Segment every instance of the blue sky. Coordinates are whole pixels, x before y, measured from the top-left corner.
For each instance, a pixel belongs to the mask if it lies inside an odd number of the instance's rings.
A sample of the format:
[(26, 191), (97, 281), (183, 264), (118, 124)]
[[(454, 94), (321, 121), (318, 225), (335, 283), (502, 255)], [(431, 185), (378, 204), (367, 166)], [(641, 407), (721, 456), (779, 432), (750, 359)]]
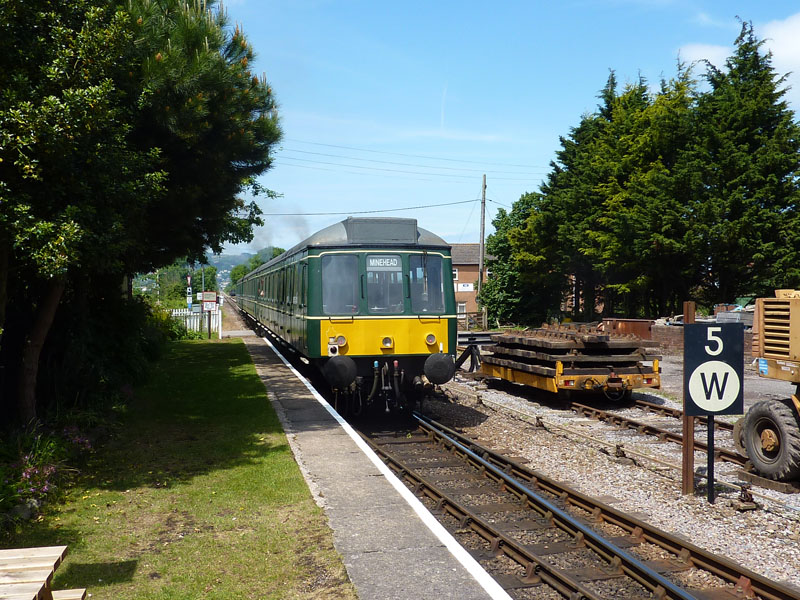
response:
[[(265, 73), (277, 99), (284, 139), (275, 153), (274, 167), (259, 179), (282, 198), (260, 201), (266, 223), (250, 245), (228, 246), (226, 253), (253, 251), (269, 245), (288, 248), (316, 230), (363, 211), (404, 209), (370, 216), (411, 217), (452, 244), (479, 241), (481, 177), (487, 175), (486, 233), (498, 208), (508, 207), (524, 193), (537, 190), (559, 146), (559, 138), (597, 106), (597, 95), (613, 69), (621, 86), (642, 75), (653, 85), (675, 75), (678, 56), (687, 62), (705, 58), (721, 68), (741, 27), (736, 17), (753, 22), (757, 36), (766, 40), (778, 73), (800, 72), (800, 4), (788, 1), (566, 0), (559, 2), (449, 2), (326, 0), (229, 0), (224, 5), (231, 23), (240, 23), (257, 54), (253, 72)], [(800, 81), (792, 74), (787, 98), (796, 110), (800, 107)], [(448, 207), (417, 208), (456, 202)]]

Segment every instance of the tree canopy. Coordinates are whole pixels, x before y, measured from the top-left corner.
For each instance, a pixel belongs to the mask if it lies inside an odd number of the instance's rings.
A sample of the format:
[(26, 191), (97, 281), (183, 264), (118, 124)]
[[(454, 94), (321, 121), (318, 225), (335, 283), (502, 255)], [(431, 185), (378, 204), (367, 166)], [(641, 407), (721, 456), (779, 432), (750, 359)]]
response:
[[(584, 116), (565, 138), (538, 193), (523, 195), (509, 214), (500, 211), (489, 244), (498, 260), (490, 268), (498, 277), (499, 288), (488, 283), (481, 299), (492, 314), (503, 315), (510, 321), (534, 323), (551, 314), (566, 314), (586, 322), (601, 314), (632, 317), (657, 316), (678, 312), (683, 300), (694, 299), (707, 306), (732, 301), (741, 296), (769, 294), (774, 288), (800, 285), (798, 230), (800, 132), (795, 117), (783, 98), (785, 78), (773, 71), (771, 56), (756, 37), (751, 24), (745, 22), (723, 70), (704, 64), (707, 89), (702, 90), (693, 77), (693, 68), (679, 63), (676, 76), (652, 90), (643, 78), (619, 88), (613, 71), (601, 91), (598, 110)], [(504, 299), (500, 279), (524, 286), (525, 298), (536, 297), (542, 304), (532, 310)]]
[[(43, 345), (60, 304), (75, 307), (89, 297), (106, 298), (119, 289), (124, 276), (172, 263), (178, 257), (200, 258), (207, 249), (219, 252), (224, 242), (249, 241), (260, 212), (254, 200), (243, 200), (242, 193), (268, 193), (254, 179), (271, 166), (270, 151), (281, 137), (274, 98), (266, 79), (251, 72), (254, 52), (241, 29), (229, 27), (225, 13), (212, 2), (187, 2), (180, 0), (77, 0), (73, 2), (0, 0), (0, 332), (0, 357), (7, 371), (4, 400), (17, 395), (19, 415), (26, 421), (35, 416), (36, 370)], [(8, 394), (13, 381), (19, 394)]]

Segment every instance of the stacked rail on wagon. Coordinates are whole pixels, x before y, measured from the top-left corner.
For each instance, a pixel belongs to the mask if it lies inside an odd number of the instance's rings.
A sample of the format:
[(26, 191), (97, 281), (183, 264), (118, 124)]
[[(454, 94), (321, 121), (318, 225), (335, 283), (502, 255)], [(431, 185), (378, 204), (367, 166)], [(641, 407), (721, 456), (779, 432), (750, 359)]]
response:
[(483, 375), (526, 385), (566, 396), (571, 392), (603, 392), (609, 399), (620, 400), (629, 397), (634, 388), (660, 388), (659, 356), (650, 352), (659, 345), (655, 342), (643, 340), (633, 335), (623, 335), (601, 332), (585, 327), (556, 326), (515, 333), (494, 334), (490, 337), (494, 345), (483, 348), (492, 355), (482, 356), (481, 370)]

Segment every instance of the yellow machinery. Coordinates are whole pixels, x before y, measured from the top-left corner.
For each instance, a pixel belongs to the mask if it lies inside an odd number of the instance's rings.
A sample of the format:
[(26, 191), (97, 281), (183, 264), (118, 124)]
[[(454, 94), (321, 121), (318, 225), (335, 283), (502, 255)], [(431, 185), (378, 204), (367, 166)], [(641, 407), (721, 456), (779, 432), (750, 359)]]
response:
[(770, 399), (756, 402), (738, 423), (734, 436), (738, 445), (747, 455), (757, 473), (767, 478), (782, 481), (790, 481), (800, 478), (800, 392), (797, 387), (800, 383), (800, 290), (777, 290), (775, 298), (757, 298), (753, 329), (753, 356), (757, 358), (759, 376), (795, 383), (795, 392), (790, 398), (778, 400)]

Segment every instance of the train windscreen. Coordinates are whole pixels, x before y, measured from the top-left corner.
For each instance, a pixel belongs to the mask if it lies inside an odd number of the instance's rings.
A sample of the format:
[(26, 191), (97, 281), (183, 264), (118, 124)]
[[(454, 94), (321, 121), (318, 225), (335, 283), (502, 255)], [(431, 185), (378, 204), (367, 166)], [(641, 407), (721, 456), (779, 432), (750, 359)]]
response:
[(354, 255), (334, 255), (324, 255), (321, 260), (322, 276), (322, 301), (324, 314), (333, 315), (351, 315), (358, 312), (358, 258)]
[(391, 255), (381, 254), (379, 255), (366, 255), (366, 262), (367, 300), (369, 312), (373, 314), (401, 314), (404, 310), (404, 296), (402, 272), (402, 258), (398, 255)]
[(409, 274), (412, 311), (416, 314), (440, 314), (444, 312), (444, 290), (443, 261), (441, 256), (426, 254), (420, 255), (410, 255), (409, 260)]

